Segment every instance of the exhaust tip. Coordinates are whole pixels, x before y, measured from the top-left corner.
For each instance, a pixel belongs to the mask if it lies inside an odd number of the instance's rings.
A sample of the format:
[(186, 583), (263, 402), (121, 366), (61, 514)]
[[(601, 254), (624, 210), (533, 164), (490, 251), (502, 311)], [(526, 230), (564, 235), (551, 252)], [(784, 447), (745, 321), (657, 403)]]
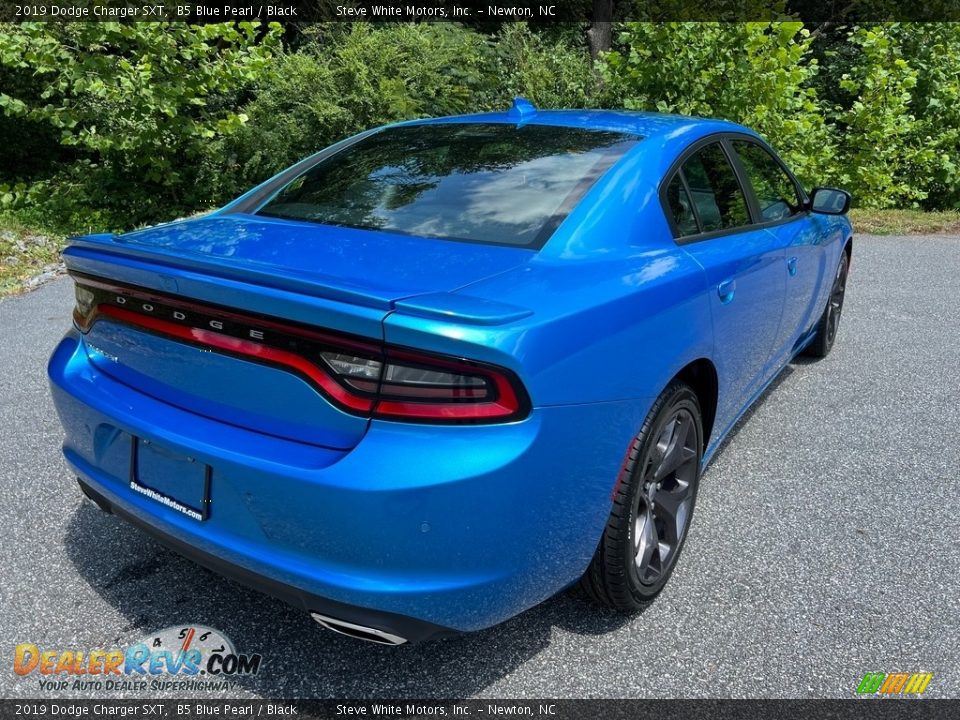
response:
[(311, 615), (316, 622), (327, 629), (354, 638), (383, 645), (398, 646), (408, 642), (406, 638), (375, 628), (359, 625), (327, 616), (316, 612), (311, 612)]

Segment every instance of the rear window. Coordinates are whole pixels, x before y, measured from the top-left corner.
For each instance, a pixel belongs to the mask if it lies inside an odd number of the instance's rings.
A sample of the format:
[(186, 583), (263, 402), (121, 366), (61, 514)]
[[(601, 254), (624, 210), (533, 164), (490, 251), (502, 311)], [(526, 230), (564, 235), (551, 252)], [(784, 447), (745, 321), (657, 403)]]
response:
[(596, 180), (641, 138), (629, 134), (542, 125), (472, 124), (435, 124), (391, 128), (378, 132), (323, 160), (283, 187), (256, 212), (260, 215), (332, 225), (493, 244), (540, 248)]

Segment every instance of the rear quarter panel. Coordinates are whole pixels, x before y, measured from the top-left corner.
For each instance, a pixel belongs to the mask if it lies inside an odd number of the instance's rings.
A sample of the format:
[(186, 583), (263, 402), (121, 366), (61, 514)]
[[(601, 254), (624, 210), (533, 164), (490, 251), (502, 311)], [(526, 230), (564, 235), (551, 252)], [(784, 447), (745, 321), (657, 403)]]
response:
[(713, 333), (702, 268), (673, 241), (656, 192), (662, 172), (687, 142), (686, 137), (645, 139), (592, 188), (545, 246), (527, 265), (467, 286), (458, 295), (530, 309), (531, 315), (499, 326), (481, 327), (393, 312), (384, 320), (385, 341), (487, 361), (508, 367), (520, 375), (535, 407), (635, 399), (647, 406), (683, 366), (700, 357), (713, 357)]

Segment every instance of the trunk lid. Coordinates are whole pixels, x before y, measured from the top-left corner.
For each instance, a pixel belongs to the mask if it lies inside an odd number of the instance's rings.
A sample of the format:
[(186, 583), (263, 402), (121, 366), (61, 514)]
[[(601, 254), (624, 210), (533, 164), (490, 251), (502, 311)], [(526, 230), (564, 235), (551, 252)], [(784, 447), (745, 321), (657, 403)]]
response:
[(389, 310), (395, 300), (427, 293), (448, 292), (521, 265), (534, 255), (534, 251), (518, 248), (420, 237), (228, 213), (168, 224), (117, 236), (101, 236), (98, 244), (128, 255), (140, 255), (230, 276), (239, 273), (244, 277), (271, 285), (285, 285), (302, 293)]
[[(384, 317), (407, 298), (424, 295), (426, 306), (417, 313), (462, 314), (464, 322), (490, 322), (503, 309), (472, 309), (436, 302), (458, 288), (526, 262), (532, 251), (227, 215), (185, 221), (118, 236), (89, 236), (74, 240), (64, 255), (68, 267), (82, 283), (84, 275), (117, 283), (104, 297), (108, 303), (123, 297), (122, 309), (170, 324), (210, 331), (210, 319), (220, 312), (237, 313), (226, 327), (237, 337), (270, 331), (272, 321), (325, 330), (382, 346)], [(229, 352), (214, 351), (152, 329), (102, 315), (83, 337), (90, 362), (103, 372), (140, 391), (191, 412), (256, 431), (331, 448), (350, 449), (365, 435), (369, 420), (329, 401), (308, 379), (286, 368)]]

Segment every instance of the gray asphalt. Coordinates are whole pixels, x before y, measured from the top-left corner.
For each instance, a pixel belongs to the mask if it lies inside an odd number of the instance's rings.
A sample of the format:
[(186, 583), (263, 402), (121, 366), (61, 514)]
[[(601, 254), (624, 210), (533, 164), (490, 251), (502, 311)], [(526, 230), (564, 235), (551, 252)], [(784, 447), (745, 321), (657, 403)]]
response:
[(79, 490), (58, 453), (61, 436), (44, 377), (45, 360), (69, 323), (71, 287), (60, 279), (27, 295), (0, 301), (0, 481), (4, 490), (0, 507), (0, 643), (6, 666), (0, 674), (0, 697), (43, 696), (35, 676), (20, 678), (9, 669), (15, 643), (31, 642), (47, 648), (90, 648), (131, 644), (149, 632), (185, 622), (222, 629), (241, 651), (263, 653), (264, 669), (229, 695), (277, 697), (850, 697), (864, 672), (933, 671), (927, 696), (960, 697), (960, 403), (960, 237), (858, 237), (840, 339), (832, 355), (820, 363), (793, 363), (736, 430), (703, 478), (695, 520), (681, 564), (660, 598), (641, 614), (627, 618), (603, 612), (564, 594), (492, 630), (426, 645), (393, 649), (360, 643), (323, 631), (301, 612), (200, 569), (119, 521), (81, 503)]

